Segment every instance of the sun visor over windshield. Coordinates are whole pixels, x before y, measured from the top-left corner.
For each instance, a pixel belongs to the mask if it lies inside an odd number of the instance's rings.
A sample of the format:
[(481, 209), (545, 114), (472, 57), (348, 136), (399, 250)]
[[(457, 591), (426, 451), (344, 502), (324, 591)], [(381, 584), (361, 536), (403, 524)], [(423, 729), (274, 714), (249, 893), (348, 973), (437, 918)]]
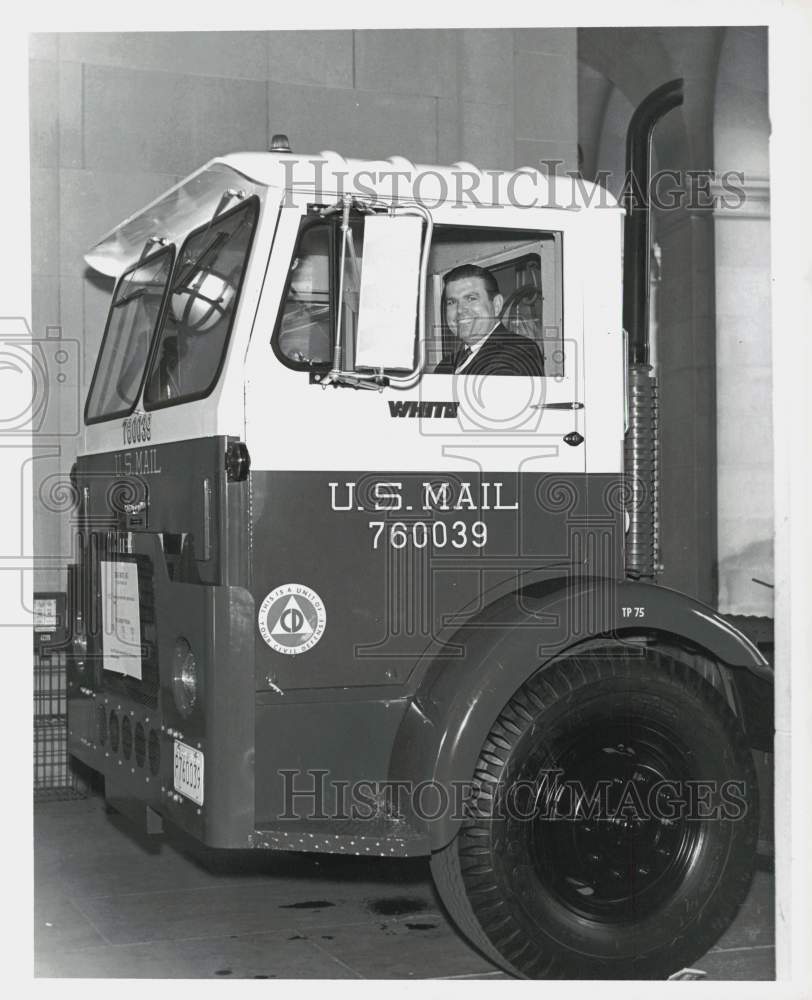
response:
[(216, 210), (225, 192), (229, 189), (244, 191), (245, 196), (262, 191), (263, 186), (252, 181), (226, 164), (219, 161), (213, 161), (163, 194), (148, 206), (119, 224), (86, 253), (84, 259), (90, 267), (104, 274), (116, 277), (140, 258), (146, 242), (151, 237), (164, 237), (167, 241), (180, 243), (190, 231), (206, 223)]

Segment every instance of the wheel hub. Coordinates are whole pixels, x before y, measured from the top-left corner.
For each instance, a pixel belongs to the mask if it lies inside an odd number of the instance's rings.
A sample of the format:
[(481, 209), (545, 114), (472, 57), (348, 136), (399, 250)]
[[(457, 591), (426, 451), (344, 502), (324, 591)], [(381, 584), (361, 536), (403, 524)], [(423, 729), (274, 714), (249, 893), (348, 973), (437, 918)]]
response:
[(539, 781), (536, 800), (536, 816), (530, 825), (531, 849), (538, 877), (568, 908), (584, 916), (609, 921), (637, 919), (661, 906), (680, 884), (701, 840), (701, 824), (663, 814), (658, 805), (658, 791), (666, 781), (669, 787), (680, 787), (689, 775), (686, 753), (670, 734), (643, 723), (629, 721), (597, 730), (586, 726), (553, 749), (557, 779)]

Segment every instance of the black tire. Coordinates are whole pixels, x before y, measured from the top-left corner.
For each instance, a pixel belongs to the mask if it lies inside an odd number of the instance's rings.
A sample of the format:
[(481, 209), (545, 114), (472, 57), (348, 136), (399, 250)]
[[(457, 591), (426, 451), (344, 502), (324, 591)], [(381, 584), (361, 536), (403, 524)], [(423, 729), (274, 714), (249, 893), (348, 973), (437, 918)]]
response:
[(735, 917), (752, 879), (758, 830), (758, 790), (751, 755), (736, 718), (716, 689), (691, 668), (651, 649), (635, 655), (627, 650), (598, 650), (565, 658), (538, 671), (512, 698), (495, 723), (481, 751), (474, 777), (476, 803), (452, 843), (432, 857), (432, 870), (439, 893), (457, 926), (485, 955), (511, 973), (528, 978), (662, 978), (696, 961), (711, 947)]

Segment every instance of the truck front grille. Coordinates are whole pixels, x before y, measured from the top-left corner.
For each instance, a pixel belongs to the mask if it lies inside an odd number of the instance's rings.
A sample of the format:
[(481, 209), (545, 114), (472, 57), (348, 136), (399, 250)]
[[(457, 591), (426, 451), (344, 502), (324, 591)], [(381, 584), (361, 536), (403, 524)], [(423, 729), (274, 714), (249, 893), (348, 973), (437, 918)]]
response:
[(134, 742), (136, 763), (139, 768), (143, 768), (145, 762), (146, 752), (146, 739), (144, 726), (141, 722), (137, 722), (135, 730), (135, 738)]
[(148, 743), (149, 764), (150, 772), (155, 776), (159, 775), (160, 768), (160, 740), (156, 731), (152, 728), (150, 731)]
[(120, 725), (118, 715), (116, 711), (112, 710), (109, 716), (109, 727), (108, 725), (110, 744), (110, 748), (114, 753), (118, 753), (120, 742)]

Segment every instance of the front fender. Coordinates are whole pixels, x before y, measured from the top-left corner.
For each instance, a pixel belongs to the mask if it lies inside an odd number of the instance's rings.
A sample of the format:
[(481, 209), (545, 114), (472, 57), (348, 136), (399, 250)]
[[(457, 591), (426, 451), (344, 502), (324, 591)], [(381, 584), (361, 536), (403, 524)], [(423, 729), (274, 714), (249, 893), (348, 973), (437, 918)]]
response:
[[(645, 633), (663, 637), (664, 643), (686, 642), (748, 678), (737, 690), (748, 692), (758, 700), (758, 692), (772, 690), (772, 669), (756, 647), (711, 608), (676, 591), (646, 583), (630, 581), (557, 579), (530, 586), (499, 599), (447, 638), (443, 652), (422, 667), (422, 680), (395, 739), (390, 765), (390, 778), (401, 782), (430, 779), (443, 788), (451, 804), (462, 785), (471, 780), (481, 747), (496, 718), (518, 688), (546, 662), (586, 640), (601, 636), (622, 643), (625, 635)], [(427, 827), (434, 850), (451, 841), (461, 821), (451, 807), (432, 821), (413, 817), (411, 822)]]

